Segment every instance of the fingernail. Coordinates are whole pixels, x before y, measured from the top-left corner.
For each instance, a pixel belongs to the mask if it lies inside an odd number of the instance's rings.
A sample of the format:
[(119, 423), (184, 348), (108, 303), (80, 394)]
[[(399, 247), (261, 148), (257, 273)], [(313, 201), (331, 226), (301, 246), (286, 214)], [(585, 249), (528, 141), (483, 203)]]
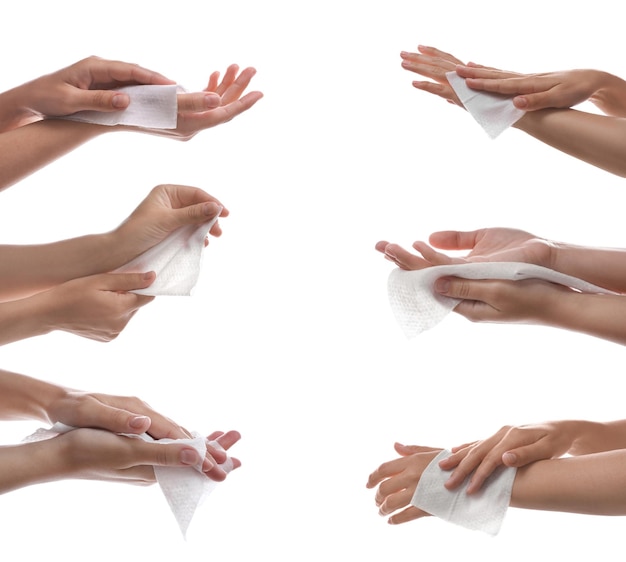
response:
[(528, 104), (527, 99), (524, 97), (518, 96), (513, 99), (513, 103), (517, 108), (522, 109), (526, 108)]
[(202, 469), (203, 472), (207, 472), (213, 469), (216, 465), (216, 464), (213, 459), (206, 457), (205, 458), (203, 462)]
[(127, 107), (130, 103), (130, 99), (128, 95), (124, 94), (115, 94), (112, 100), (112, 104), (114, 108), (123, 109)]
[(154, 271), (150, 271), (143, 274), (143, 280), (148, 281), (153, 279), (157, 276), (156, 275)]
[(510, 452), (507, 452), (503, 454), (502, 459), (505, 465), (511, 465), (513, 464), (517, 461), (517, 457), (514, 453)]
[(441, 294), (447, 294), (450, 288), (450, 281), (446, 279), (438, 279), (435, 283), (434, 287), (437, 292)]
[(151, 421), (149, 417), (145, 416), (135, 416), (130, 420), (129, 424), (131, 428), (136, 429), (141, 429), (145, 427), (150, 425)]
[(198, 464), (200, 460), (198, 453), (195, 449), (184, 449), (180, 455), (180, 459), (183, 464), (188, 465), (194, 466)]
[(385, 248), (385, 255), (386, 255), (394, 259), (396, 258), (396, 255), (392, 248)]
[(211, 202), (205, 204), (203, 210), (205, 216), (215, 216), (215, 215), (220, 213), (221, 211), (221, 207), (215, 203)]

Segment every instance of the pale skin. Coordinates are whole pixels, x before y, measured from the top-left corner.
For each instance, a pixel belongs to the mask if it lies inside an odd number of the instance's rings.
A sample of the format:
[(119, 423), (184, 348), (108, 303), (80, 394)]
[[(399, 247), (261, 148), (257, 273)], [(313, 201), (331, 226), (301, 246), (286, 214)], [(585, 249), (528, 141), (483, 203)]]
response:
[[(430, 79), (412, 82), (415, 88), (441, 97), (451, 103), (462, 107), (461, 103), (445, 77), (445, 72), (454, 71), (468, 80), (469, 87), (513, 95), (517, 94), (514, 104), (528, 112), (514, 126), (541, 141), (579, 159), (622, 177), (626, 177), (626, 151), (623, 141), (626, 130), (626, 82), (611, 74), (590, 70), (578, 70), (527, 76), (485, 67), (471, 63), (467, 64), (450, 54), (429, 46), (419, 46), (417, 53), (401, 52), (403, 68)], [(601, 116), (570, 108), (586, 100), (591, 101), (606, 114)]]
[[(149, 287), (155, 278), (154, 272), (123, 274), (109, 272), (125, 264), (166, 238), (171, 233), (182, 226), (206, 223), (216, 216), (226, 217), (229, 213), (220, 201), (202, 190), (194, 187), (167, 184), (155, 187), (129, 217), (115, 229), (103, 234), (91, 235), (47, 244), (24, 246), (0, 245), (0, 277), (3, 281), (0, 291), (0, 345), (57, 330), (61, 330), (99, 341), (109, 341), (116, 338), (139, 308), (151, 301), (153, 297), (134, 294), (128, 291)], [(211, 235), (220, 236), (222, 231), (218, 222), (210, 230)]]
[[(438, 279), (434, 287), (440, 294), (463, 300), (454, 310), (474, 322), (508, 322), (540, 324), (577, 331), (626, 345), (626, 327), (622, 321), (626, 310), (626, 298), (621, 294), (626, 292), (626, 251), (618, 248), (590, 248), (551, 241), (520, 230), (503, 228), (492, 228), (466, 232), (456, 231), (444, 231), (433, 233), (428, 242), (416, 241), (412, 246), (420, 255), (408, 251), (398, 245), (383, 241), (376, 243), (376, 249), (402, 269), (415, 270), (433, 266), (472, 262), (503, 261), (532, 263), (579, 278), (619, 294), (609, 295), (580, 293), (569, 288), (538, 280), (511, 281), (495, 280), (471, 280), (449, 277)], [(469, 251), (465, 257), (451, 257), (438, 250)]]
[[(517, 470), (510, 501), (510, 507), (600, 515), (626, 515), (626, 450), (619, 449), (581, 455), (574, 457), (539, 460)], [(377, 488), (375, 499), (380, 515), (386, 517), (389, 524), (400, 524), (430, 515), (410, 504), (422, 474), (441, 449), (396, 444), (395, 448), (400, 457), (380, 465), (368, 478), (367, 488)]]
[[(142, 440), (121, 436), (116, 433), (139, 434), (146, 432), (154, 438), (184, 439), (190, 437), (189, 432), (136, 397), (122, 397), (74, 390), (15, 373), (0, 370), (0, 419), (9, 420), (32, 419), (51, 424), (57, 421), (78, 429), (45, 441), (0, 447), (0, 494), (36, 483), (71, 478), (105, 480), (141, 484), (154, 483), (153, 466), (198, 466), (211, 480), (222, 481), (227, 476), (220, 465), (226, 461), (225, 452), (209, 446), (205, 458), (201, 459), (195, 449), (184, 444), (175, 443), (167, 444), (148, 443)], [(207, 439), (216, 441), (227, 451), (241, 436), (235, 431), (212, 433)], [(240, 461), (233, 459), (234, 468), (240, 466)]]
[[(130, 83), (169, 84), (174, 83), (156, 73), (131, 65), (92, 57), (76, 64), (86, 66), (80, 71), (86, 74), (96, 71), (86, 69), (97, 67), (102, 79), (91, 83), (73, 78), (81, 87), (70, 84), (63, 70), (41, 78), (0, 95), (0, 108), (5, 100), (7, 105), (0, 113), (0, 149), (5, 165), (0, 165), (0, 189), (10, 187), (25, 177), (101, 134), (123, 131), (135, 131), (184, 141), (188, 141), (201, 131), (227, 122), (251, 108), (263, 96), (259, 91), (245, 92), (256, 71), (249, 66), (240, 72), (237, 65), (230, 65), (220, 81), (220, 72), (213, 72), (205, 89), (201, 92), (178, 95), (178, 120), (176, 130), (144, 129), (125, 126), (105, 126), (54, 119), (89, 107), (102, 111), (115, 111), (128, 105), (127, 96), (108, 90), (89, 90), (90, 85), (113, 87)], [(120, 65), (127, 71), (118, 74), (119, 81), (106, 79)], [(49, 94), (42, 99), (42, 90)], [(115, 103), (123, 104), (119, 109)]]

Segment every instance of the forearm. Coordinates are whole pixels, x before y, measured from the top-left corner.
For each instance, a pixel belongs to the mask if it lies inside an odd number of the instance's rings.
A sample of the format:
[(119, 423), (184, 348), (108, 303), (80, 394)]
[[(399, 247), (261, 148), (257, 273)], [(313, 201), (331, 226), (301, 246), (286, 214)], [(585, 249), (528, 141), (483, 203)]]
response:
[(37, 336), (44, 335), (54, 330), (51, 320), (54, 314), (53, 308), (49, 308), (43, 293), (22, 299), (0, 303), (0, 346)]
[(573, 291), (568, 293), (563, 293), (555, 298), (545, 307), (545, 311), (540, 313), (539, 323), (559, 328), (580, 332), (621, 344), (626, 346), (626, 296), (602, 295), (579, 293)]
[(526, 113), (514, 126), (541, 141), (567, 154), (622, 177), (626, 177), (626, 129), (626, 120), (621, 118), (587, 113), (570, 109), (549, 109)]
[(551, 242), (552, 258), (550, 268), (581, 279), (615, 292), (626, 293), (626, 249), (616, 248), (593, 248), (555, 242)]
[(519, 508), (603, 515), (626, 515), (626, 450), (619, 450), (575, 457), (539, 461), (522, 468), (518, 469), (513, 488), (510, 505)]
[(53, 481), (63, 477), (63, 455), (61, 450), (64, 444), (57, 438), (36, 442), (0, 447), (0, 494), (9, 492), (30, 485)]
[(31, 419), (51, 423), (49, 413), (50, 405), (68, 392), (65, 388), (21, 374), (0, 370), (0, 420), (16, 420)]
[(107, 234), (89, 235), (47, 244), (35, 245), (0, 245), (0, 301), (11, 300), (26, 297), (73, 279), (111, 271), (133, 259), (136, 254), (129, 250), (114, 230)]
[(571, 455), (576, 456), (615, 450), (622, 449), (626, 449), (626, 419), (607, 422), (575, 421), (569, 421), (563, 423), (573, 424), (575, 438), (572, 446), (568, 452)]
[(3, 164), (0, 168), (0, 189), (5, 189), (88, 141), (107, 131), (107, 127), (61, 120), (41, 120), (0, 134), (0, 152)]

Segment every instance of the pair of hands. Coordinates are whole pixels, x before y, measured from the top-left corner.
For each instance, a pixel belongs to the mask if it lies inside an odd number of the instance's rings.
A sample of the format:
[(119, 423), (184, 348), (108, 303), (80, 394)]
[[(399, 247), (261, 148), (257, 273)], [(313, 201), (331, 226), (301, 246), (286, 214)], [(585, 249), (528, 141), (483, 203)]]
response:
[[(573, 449), (577, 436), (574, 423), (567, 420), (515, 427), (506, 426), (487, 439), (458, 446), (452, 449), (452, 454), (439, 462), (439, 468), (451, 473), (444, 487), (450, 490), (456, 489), (469, 479), (466, 490), (468, 494), (476, 494), (498, 466), (521, 467), (543, 459), (558, 458)], [(380, 515), (388, 517), (389, 524), (399, 524), (430, 515), (410, 504), (423, 472), (441, 450), (429, 447), (401, 445), (397, 443), (393, 446), (400, 457), (381, 465), (368, 477), (367, 488), (377, 488), (375, 499)]]
[[(58, 71), (41, 77), (16, 88), (10, 92), (16, 101), (11, 120), (0, 120), (0, 130), (9, 130), (45, 118), (65, 116), (79, 111), (88, 110), (110, 112), (125, 109), (130, 101), (128, 95), (114, 91), (121, 86), (141, 84), (150, 85), (167, 85), (175, 82), (158, 73), (130, 63), (102, 59), (98, 57), (89, 57)], [(219, 72), (213, 72), (205, 89), (200, 92), (178, 94), (178, 127), (173, 130), (147, 130), (147, 132), (187, 141), (200, 131), (226, 122), (250, 108), (262, 97), (262, 92), (254, 91), (243, 95), (256, 71), (249, 67), (240, 72), (238, 66), (234, 64), (228, 67), (221, 81)]]
[[(400, 268), (407, 270), (419, 270), (427, 267), (475, 262), (523, 262), (555, 269), (556, 257), (555, 244), (520, 230), (503, 228), (491, 228), (467, 232), (443, 231), (433, 233), (429, 238), (429, 244), (417, 240), (412, 246), (420, 255), (409, 252), (397, 244), (381, 241), (376, 244), (376, 249)], [(565, 294), (574, 295), (573, 290), (541, 280), (508, 281), (502, 280), (472, 280), (453, 277), (441, 277), (435, 284), (435, 290), (442, 295), (461, 300), (454, 311), (474, 322), (529, 322), (542, 321), (548, 314), (555, 299)], [(450, 251), (470, 250), (465, 257), (452, 257), (434, 248)]]
[[(166, 444), (152, 443), (119, 435), (117, 433), (138, 434), (147, 433), (155, 439), (184, 439), (192, 437), (189, 432), (136, 397), (122, 397), (64, 389), (47, 407), (47, 415), (51, 422), (60, 422), (78, 428), (51, 440), (50, 446), (61, 446), (65, 452), (63, 456), (63, 473), (65, 477), (105, 480), (120, 480), (132, 483), (154, 483), (153, 466), (202, 466), (202, 470), (211, 480), (222, 481), (227, 477), (221, 466), (226, 460), (225, 452), (208, 445), (206, 458), (200, 459), (196, 450), (184, 444), (172, 443)], [(211, 433), (207, 438), (208, 441), (217, 441), (226, 451), (241, 438), (237, 431)], [(232, 458), (234, 468), (240, 467), (240, 461)]]
[(626, 82), (605, 72), (587, 69), (579, 69), (526, 75), (497, 69), (470, 62), (466, 64), (459, 59), (450, 54), (429, 46), (419, 46), (417, 53), (401, 52), (403, 68), (433, 81), (414, 81), (412, 86), (443, 98), (451, 103), (463, 106), (445, 77), (445, 72), (454, 71), (464, 78), (470, 88), (514, 97), (513, 102), (516, 107), (528, 111), (533, 111), (550, 108), (569, 108), (588, 100), (592, 102), (605, 114), (621, 117), (626, 117)]
[[(116, 338), (140, 308), (152, 301), (154, 297), (134, 294), (130, 291), (149, 287), (155, 278), (154, 272), (137, 273), (101, 273), (73, 279), (36, 294), (28, 299), (30, 310), (34, 311), (32, 317), (39, 333), (60, 330), (98, 341), (110, 341)], [(111, 270), (121, 266), (160, 242), (181, 226), (201, 224), (209, 221), (217, 215), (224, 218), (230, 213), (220, 201), (198, 188), (170, 184), (155, 187), (139, 206), (117, 229), (103, 236), (107, 256), (115, 256), (117, 261), (109, 264)], [(223, 232), (217, 221), (210, 230), (211, 235), (217, 237)]]

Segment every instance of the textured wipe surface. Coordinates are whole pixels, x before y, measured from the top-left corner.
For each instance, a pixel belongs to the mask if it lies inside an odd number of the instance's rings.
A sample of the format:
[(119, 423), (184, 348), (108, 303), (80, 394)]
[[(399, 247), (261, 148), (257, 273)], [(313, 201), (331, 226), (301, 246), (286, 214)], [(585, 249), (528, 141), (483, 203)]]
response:
[(467, 495), (466, 490), (469, 479), (460, 487), (451, 491), (443, 486), (451, 472), (440, 470), (438, 462), (452, 454), (447, 450), (443, 450), (431, 462), (422, 474), (417, 488), (411, 501), (412, 505), (436, 517), (472, 530), (479, 530), (495, 536), (500, 529), (508, 507), (516, 472), (515, 468), (499, 466), (484, 483), (480, 491), (471, 495)]
[(112, 112), (82, 111), (62, 118), (69, 120), (110, 126), (123, 125), (157, 129), (175, 129), (177, 125), (177, 115), (178, 111), (177, 96), (179, 89), (178, 85), (137, 85), (122, 87), (115, 91), (127, 94), (130, 98), (130, 104), (126, 109)]
[(155, 270), (156, 278), (150, 287), (133, 291), (134, 293), (153, 296), (189, 296), (197, 282), (201, 268), (203, 252), (205, 248), (205, 239), (212, 226), (217, 222), (218, 216), (208, 222), (200, 225), (190, 225), (182, 227), (175, 231), (163, 241), (125, 265), (114, 271), (118, 273), (141, 273)]
[(525, 112), (515, 107), (512, 101), (513, 97), (509, 97), (483, 91), (473, 90), (466, 85), (466, 81), (454, 71), (446, 73), (446, 78), (466, 109), (493, 140), (523, 116)]

